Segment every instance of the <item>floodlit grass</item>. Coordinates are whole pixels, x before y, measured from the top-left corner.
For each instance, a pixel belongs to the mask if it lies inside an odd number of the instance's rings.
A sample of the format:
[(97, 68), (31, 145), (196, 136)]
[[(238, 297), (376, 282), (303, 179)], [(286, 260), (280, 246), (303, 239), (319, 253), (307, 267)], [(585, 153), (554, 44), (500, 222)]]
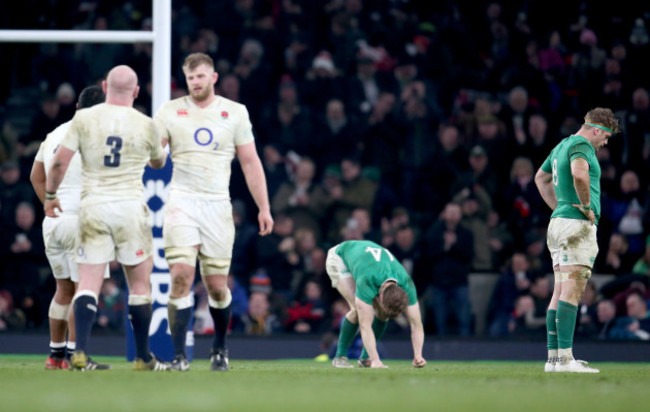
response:
[(208, 359), (196, 359), (190, 372), (134, 372), (123, 358), (96, 357), (98, 361), (111, 363), (114, 370), (80, 372), (43, 370), (45, 356), (27, 355), (0, 355), (0, 403), (3, 411), (113, 411), (295, 411), (382, 411), (401, 412), (424, 411), (593, 411), (638, 411), (650, 408), (645, 392), (650, 384), (650, 363), (606, 363), (592, 365), (601, 369), (601, 374), (548, 374), (543, 372), (543, 362), (430, 362), (425, 369), (413, 369), (407, 361), (387, 361), (388, 370), (350, 369), (333, 369), (330, 364), (306, 360), (255, 361), (231, 359), (231, 371), (226, 373), (210, 372)]

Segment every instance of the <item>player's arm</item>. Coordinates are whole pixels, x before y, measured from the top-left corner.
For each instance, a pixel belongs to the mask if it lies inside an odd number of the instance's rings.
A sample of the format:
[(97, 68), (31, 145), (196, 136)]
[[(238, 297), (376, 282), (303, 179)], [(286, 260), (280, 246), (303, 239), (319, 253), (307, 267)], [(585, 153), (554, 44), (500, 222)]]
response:
[(37, 196), (42, 203), (46, 202), (45, 201), (45, 192), (46, 176), (44, 163), (35, 159), (32, 168), (30, 175), (30, 180)]
[(571, 161), (571, 171), (573, 178), (574, 185), (580, 204), (572, 206), (577, 208), (590, 220), (592, 224), (595, 223), (595, 216), (593, 211), (590, 207), (590, 187), (589, 164), (584, 158), (576, 158)]
[(557, 198), (553, 187), (552, 174), (544, 171), (540, 168), (537, 172), (535, 176), (535, 182), (540, 194), (547, 205), (553, 210), (557, 207)]
[(426, 364), (426, 360), (422, 357), (422, 352), (424, 340), (424, 333), (419, 303), (416, 303), (407, 307), (406, 313), (411, 331), (411, 338), (414, 355), (412, 365), (416, 367), (424, 367)]
[(261, 161), (257, 153), (254, 141), (245, 144), (237, 146), (237, 156), (243, 171), (248, 188), (259, 210), (258, 217), (259, 226), (260, 230), (259, 234), (263, 236), (271, 233), (273, 228), (274, 223), (270, 211), (270, 204), (268, 196), (266, 181)]
[(57, 150), (55, 155), (53, 161), (46, 179), (45, 190), (45, 199), (44, 206), (45, 214), (50, 217), (56, 217), (55, 209), (62, 210), (59, 201), (56, 196), (56, 192), (62, 181), (69, 166), (71, 160), (75, 152), (62, 145)]
[(376, 346), (377, 344), (374, 333), (372, 329), (372, 324), (374, 316), (374, 310), (372, 305), (366, 303), (357, 297), (355, 299), (355, 303), (359, 319), (360, 331), (363, 344), (368, 354), (372, 369), (373, 368), (383, 368), (387, 367), (380, 360)]

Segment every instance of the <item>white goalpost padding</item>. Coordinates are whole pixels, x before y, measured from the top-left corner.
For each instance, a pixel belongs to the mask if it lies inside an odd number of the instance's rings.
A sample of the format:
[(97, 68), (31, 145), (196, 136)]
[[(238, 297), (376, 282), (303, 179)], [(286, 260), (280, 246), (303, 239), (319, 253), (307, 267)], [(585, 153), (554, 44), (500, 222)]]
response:
[(170, 98), (171, 80), (171, 0), (152, 0), (153, 14), (153, 31), (102, 31), (80, 30), (0, 30), (0, 42), (11, 43), (27, 42), (32, 43), (128, 43), (151, 42), (153, 47), (152, 72), (152, 101), (151, 114), (155, 114), (159, 107)]

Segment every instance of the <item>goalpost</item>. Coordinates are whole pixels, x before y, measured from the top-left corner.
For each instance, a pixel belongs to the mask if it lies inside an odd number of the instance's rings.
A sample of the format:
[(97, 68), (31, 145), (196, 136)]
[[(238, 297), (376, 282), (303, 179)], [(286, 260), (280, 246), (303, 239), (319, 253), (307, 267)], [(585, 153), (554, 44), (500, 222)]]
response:
[(161, 105), (170, 98), (171, 76), (171, 0), (152, 0), (153, 14), (153, 31), (118, 31), (70, 30), (0, 30), (0, 42), (9, 43), (27, 42), (34, 43), (128, 43), (151, 42), (153, 47), (152, 76), (152, 102), (151, 113), (154, 114)]

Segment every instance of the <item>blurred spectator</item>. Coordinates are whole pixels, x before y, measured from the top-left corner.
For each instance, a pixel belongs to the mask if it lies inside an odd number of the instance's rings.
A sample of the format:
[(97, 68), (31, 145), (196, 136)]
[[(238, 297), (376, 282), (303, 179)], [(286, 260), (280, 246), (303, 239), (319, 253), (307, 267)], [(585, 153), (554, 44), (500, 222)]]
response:
[(240, 331), (244, 330), (244, 325), (242, 319), (248, 310), (249, 303), (247, 290), (238, 281), (233, 275), (229, 275), (227, 280), (229, 289), (231, 290), (232, 298), (231, 308), (232, 312), (230, 329), (234, 331)]
[(521, 244), (524, 238), (520, 236), (530, 230), (541, 225), (545, 217), (548, 217), (547, 209), (535, 185), (533, 177), (535, 172), (531, 160), (525, 157), (518, 157), (513, 162), (510, 175), (510, 182), (505, 191), (505, 206), (509, 212), (507, 220), (511, 231), (515, 234), (519, 234), (519, 237), (515, 236), (515, 242)]
[(489, 332), (489, 336), (507, 336), (510, 332), (509, 328), (516, 302), (519, 297), (528, 293), (534, 274), (530, 270), (530, 266), (525, 254), (517, 251), (511, 258), (509, 267), (500, 275), (492, 292), (487, 315), (488, 316)]
[(597, 303), (597, 335), (598, 339), (608, 339), (610, 330), (614, 325), (616, 321), (616, 306), (612, 301), (608, 299), (604, 299)]
[(272, 288), (274, 292), (284, 296), (287, 303), (293, 301), (294, 293), (292, 286), (294, 281), (294, 277), (299, 266), (300, 258), (295, 249), (295, 239), (293, 238), (294, 228), (294, 222), (289, 216), (280, 214), (275, 216), (275, 223), (272, 234), (257, 239), (257, 260), (259, 267), (263, 269), (270, 279)]
[(461, 223), (464, 227), (472, 232), (474, 243), (474, 255), (471, 266), (471, 270), (477, 272), (485, 272), (493, 270), (492, 259), (492, 252), (488, 243), (489, 233), (488, 219), (491, 211), (491, 202), (489, 194), (481, 187), (477, 185), (472, 188), (474, 189), (466, 188), (452, 197), (452, 201), (460, 204), (462, 209), (463, 217)]
[(643, 252), (645, 241), (643, 221), (643, 207), (646, 203), (646, 198), (645, 194), (641, 189), (639, 177), (635, 172), (628, 170), (623, 173), (620, 177), (620, 181), (619, 192), (612, 196), (604, 197), (602, 205), (602, 224), (613, 231), (625, 235), (629, 246), (629, 252), (636, 260)]
[(610, 236), (608, 248), (606, 252), (604, 264), (601, 266), (600, 271), (607, 274), (622, 275), (630, 273), (635, 261), (635, 257), (629, 252), (629, 248), (627, 238), (620, 233), (614, 233)]
[(507, 227), (507, 223), (500, 221), (499, 215), (496, 211), (492, 211), (488, 217), (488, 243), (492, 256), (492, 263), (493, 269), (500, 270), (506, 259), (510, 256), (513, 246), (513, 237)]
[(254, 292), (250, 294), (248, 312), (241, 317), (244, 324), (244, 332), (248, 335), (270, 335), (279, 332), (281, 329), (281, 325), (276, 316), (270, 312), (270, 306), (267, 294), (260, 292)]
[(97, 315), (95, 329), (107, 332), (119, 332), (123, 331), (125, 318), (126, 304), (126, 294), (120, 289), (113, 278), (108, 278), (104, 280), (101, 288), (97, 306)]
[(586, 285), (584, 294), (578, 306), (578, 318), (576, 324), (576, 334), (587, 337), (591, 337), (597, 335), (599, 330), (597, 310), (598, 300), (597, 302), (598, 294), (595, 283), (591, 280), (589, 280)]
[(545, 335), (545, 316), (539, 316), (536, 312), (535, 301), (531, 295), (523, 295), (516, 299), (513, 317), (510, 323), (509, 329), (511, 334), (519, 336), (534, 336), (539, 337)]
[(346, 157), (354, 157), (359, 156), (362, 142), (359, 125), (347, 114), (344, 100), (332, 99), (327, 102), (322, 118), (317, 118), (318, 124), (315, 129), (315, 134), (310, 140), (315, 141), (316, 146), (314, 150), (318, 155), (317, 165), (319, 170), (323, 170), (328, 164), (339, 163)]
[(492, 167), (488, 167), (489, 163), (487, 152), (482, 145), (475, 145), (470, 150), (468, 158), (468, 162), (470, 166), (470, 170), (461, 174), (453, 187), (454, 194), (465, 188), (471, 188), (477, 185), (482, 187), (485, 191), (491, 195), (496, 204), (500, 204), (504, 202), (499, 201), (500, 190), (499, 189), (498, 178), (495, 171)]
[(322, 298), (322, 290), (320, 284), (314, 280), (306, 281), (300, 300), (294, 301), (288, 309), (288, 317), (286, 321), (286, 329), (290, 331), (301, 333), (308, 333), (321, 332), (326, 313), (325, 312), (325, 303)]
[(273, 199), (281, 185), (289, 180), (287, 173), (285, 160), (280, 148), (277, 144), (266, 144), (263, 148), (262, 157), (262, 161), (268, 188), (269, 199)]
[(554, 141), (549, 140), (549, 126), (546, 117), (540, 113), (534, 113), (529, 116), (527, 133), (528, 137), (528, 143), (525, 152), (525, 156), (531, 159), (535, 170), (539, 169), (546, 158), (550, 153), (554, 146)]
[(10, 292), (6, 290), (0, 290), (0, 331), (13, 330), (20, 330), (25, 328), (26, 323), (25, 314), (20, 309), (14, 308), (13, 302), (13, 298)]
[(432, 307), (438, 336), (443, 336), (449, 334), (448, 323), (448, 317), (452, 313), (458, 325), (458, 333), (463, 336), (469, 336), (471, 332), (470, 327), (470, 304), (468, 292), (468, 278), (471, 261), (473, 257), (473, 240), (472, 233), (460, 225), (462, 214), (461, 207), (454, 203), (447, 203), (439, 219), (428, 231), (426, 237), (426, 254), (430, 260), (431, 268), (430, 283), (432, 291)]
[(615, 324), (608, 334), (612, 339), (635, 340), (650, 340), (650, 317), (648, 312), (647, 301), (640, 293), (632, 293), (626, 298), (627, 316), (617, 319)]
[(308, 228), (312, 230), (316, 236), (317, 240), (322, 239), (320, 222), (326, 211), (327, 199), (328, 195), (323, 187), (314, 183), (315, 171), (315, 164), (310, 158), (301, 157), (297, 165), (295, 174), (292, 181), (288, 181), (281, 184), (272, 200), (272, 210), (274, 214), (285, 214), (291, 217), (294, 222), (295, 228)]
[(238, 284), (242, 284), (244, 288), (248, 288), (248, 281), (250, 275), (256, 267), (257, 263), (255, 258), (256, 254), (256, 244), (258, 236), (258, 227), (248, 221), (244, 202), (238, 199), (232, 201), (233, 218), (235, 229), (235, 237), (230, 269), (231, 273), (236, 279)]
[(17, 162), (9, 160), (3, 163), (0, 167), (0, 220), (7, 223), (15, 221), (15, 214), (18, 204), (22, 202), (30, 203), (34, 203), (35, 197), (34, 193), (30, 186), (21, 179), (21, 171)]

